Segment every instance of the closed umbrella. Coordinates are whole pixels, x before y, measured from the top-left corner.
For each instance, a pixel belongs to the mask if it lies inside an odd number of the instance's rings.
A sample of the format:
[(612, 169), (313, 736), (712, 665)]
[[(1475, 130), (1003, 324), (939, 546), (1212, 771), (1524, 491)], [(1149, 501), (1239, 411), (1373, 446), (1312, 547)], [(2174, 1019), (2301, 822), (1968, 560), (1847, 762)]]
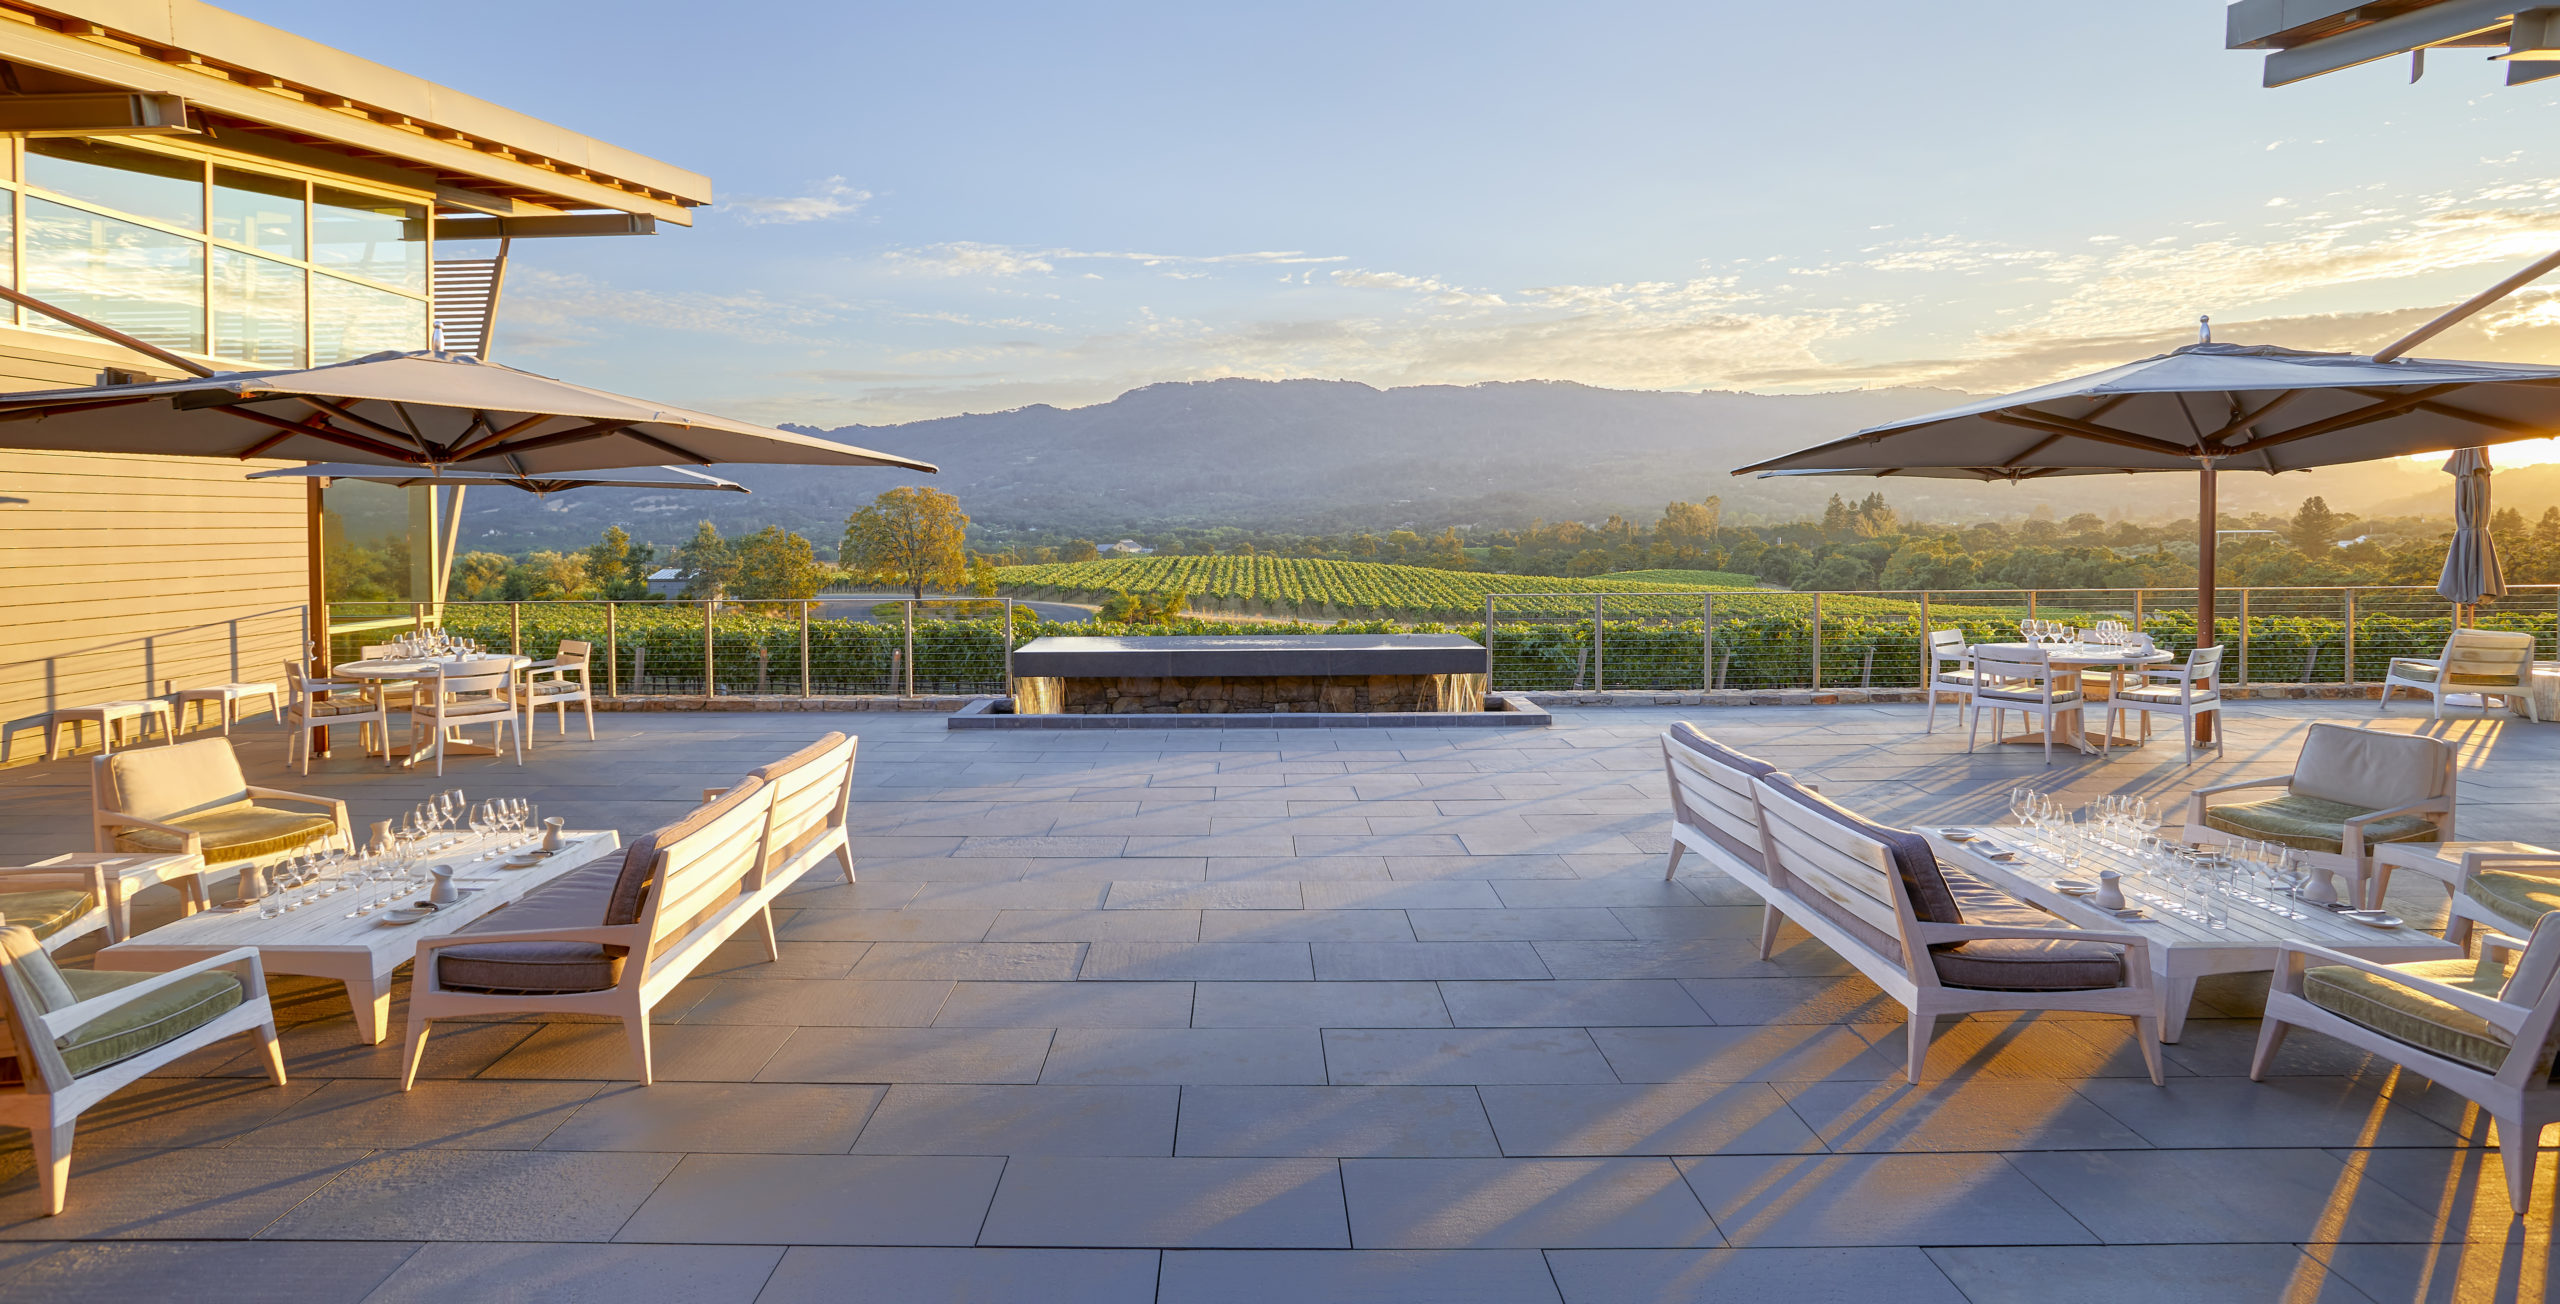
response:
[(2437, 588), (2439, 595), (2467, 610), (2485, 597), (2502, 597), (2508, 592), (2493, 538), (2488, 529), (2491, 513), (2491, 466), (2484, 448), (2465, 448), (2456, 452), (2443, 469), (2455, 478), (2454, 531)]

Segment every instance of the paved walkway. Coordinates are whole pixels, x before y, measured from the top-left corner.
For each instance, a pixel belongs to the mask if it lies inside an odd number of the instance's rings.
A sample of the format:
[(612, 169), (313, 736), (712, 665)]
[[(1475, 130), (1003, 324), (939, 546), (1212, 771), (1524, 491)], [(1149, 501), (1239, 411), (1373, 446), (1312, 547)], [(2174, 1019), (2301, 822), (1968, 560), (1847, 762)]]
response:
[[(1163, 1301), (1448, 1300), (1590, 1304), (1723, 1298), (1951, 1301), (2540, 1299), (2547, 1292), (2552, 1161), (2530, 1226), (2512, 1223), (2481, 1122), (2455, 1097), (2303, 1032), (2266, 1085), (2244, 1079), (2263, 982), (2213, 982), (2154, 1089), (2121, 1020), (1979, 1017), (1940, 1032), (1921, 1088), (1902, 1082), (1900, 1011), (1799, 932), (1771, 963), (1755, 960), (1756, 907), (1708, 870), (1663, 883), (1663, 782), (1654, 737), (1676, 711), (1564, 710), (1550, 731), (946, 733), (934, 716), (600, 715), (597, 744), (543, 732), (531, 766), (473, 761), (434, 777), (381, 771), (344, 752), (307, 780), (286, 773), (273, 727), (240, 732), (254, 780), (346, 796), (359, 820), (390, 815), (440, 786), (531, 797), (574, 823), (645, 832), (739, 772), (833, 726), (859, 731), (858, 886), (814, 877), (791, 897), (779, 964), (739, 946), (659, 1008), (657, 1087), (631, 1087), (615, 1027), (540, 1018), (453, 1026), (435, 1036), (419, 1090), (396, 1091), (396, 1044), (360, 1048), (336, 987), (280, 981), (291, 1085), (267, 1086), (244, 1042), (128, 1092), (83, 1122), (67, 1214), (38, 1217), (23, 1133), (0, 1136), (0, 1242), (1, 1300)], [(2235, 709), (2228, 761), (2183, 766), (2173, 746), (2044, 768), (2028, 748), (1963, 754), (1960, 730), (1922, 737), (1918, 707), (1697, 711), (1704, 726), (1886, 819), (1991, 819), (2014, 782), (2172, 796), (2203, 780), (2286, 769), (2309, 721), (2373, 718), (2370, 706), (2306, 702)], [(2464, 722), (2463, 834), (2560, 839), (2560, 728)], [(86, 845), (86, 764), (0, 772), (0, 832), (12, 853)], [(2401, 906), (2426, 914), (2425, 885), (2404, 883)], [(2382, 727), (2424, 727), (2408, 706)]]

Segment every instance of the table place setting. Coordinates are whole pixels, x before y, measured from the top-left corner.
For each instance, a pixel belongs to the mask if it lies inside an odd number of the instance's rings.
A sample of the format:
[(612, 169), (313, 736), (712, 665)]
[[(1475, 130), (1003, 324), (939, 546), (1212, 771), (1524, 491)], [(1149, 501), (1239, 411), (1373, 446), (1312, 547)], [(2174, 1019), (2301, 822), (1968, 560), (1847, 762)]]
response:
[(215, 909), (273, 920), (310, 909), (395, 928), (428, 920), (500, 875), (533, 868), (561, 850), (563, 820), (541, 818), (537, 807), (522, 798), (498, 798), (472, 803), (461, 789), (437, 793), (405, 815), (373, 823), (371, 839), (356, 850), (333, 849), (305, 850), (267, 867), (252, 866), (242, 873), (240, 897)]

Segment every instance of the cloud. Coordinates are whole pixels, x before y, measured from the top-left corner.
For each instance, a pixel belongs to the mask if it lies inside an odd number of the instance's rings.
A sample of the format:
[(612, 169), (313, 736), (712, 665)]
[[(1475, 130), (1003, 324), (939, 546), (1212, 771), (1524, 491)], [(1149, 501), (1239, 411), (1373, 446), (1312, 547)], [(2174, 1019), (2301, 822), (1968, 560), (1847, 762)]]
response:
[(750, 225), (794, 224), (829, 220), (851, 216), (873, 197), (872, 193), (849, 185), (842, 176), (834, 176), (817, 183), (808, 194), (789, 197), (748, 196), (735, 197), (725, 201), (725, 206), (738, 214), (740, 220)]
[(1436, 278), (1414, 276), (1401, 273), (1346, 269), (1329, 273), (1333, 282), (1342, 287), (1356, 289), (1389, 289), (1415, 292), (1423, 296), (1430, 302), (1444, 306), (1501, 307), (1505, 301), (1499, 294), (1469, 291), (1446, 283)]
[(724, 294), (638, 290), (607, 285), (579, 275), (534, 268), (512, 269), (498, 329), (518, 346), (560, 347), (589, 343), (605, 337), (601, 324), (713, 335), (760, 345), (804, 345), (825, 341), (856, 313), (852, 305), (825, 299), (785, 300), (755, 292)]
[[(1342, 262), (1345, 256), (1312, 254), (1304, 251), (1256, 251), (1208, 255), (1163, 254), (1125, 251), (1094, 251), (1065, 248), (1038, 249), (967, 241), (955, 241), (886, 251), (881, 258), (894, 270), (932, 276), (1004, 278), (1054, 273), (1062, 262), (1123, 262), (1151, 268), (1230, 265), (1281, 266)], [(1086, 271), (1087, 278), (1101, 279)]]

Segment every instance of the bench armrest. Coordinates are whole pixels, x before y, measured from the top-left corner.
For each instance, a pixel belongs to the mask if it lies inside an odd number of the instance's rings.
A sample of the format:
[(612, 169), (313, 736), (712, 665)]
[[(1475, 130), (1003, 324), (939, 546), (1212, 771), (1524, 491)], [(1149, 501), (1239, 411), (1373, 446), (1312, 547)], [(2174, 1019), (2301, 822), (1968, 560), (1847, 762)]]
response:
[(1915, 935), (1926, 945), (1975, 940), (2085, 941), (2124, 946), (2135, 952), (2147, 953), (2150, 940), (2137, 934), (2083, 929), (2075, 926), (2047, 927), (1919, 923), (1914, 926)]
[(423, 962), (435, 951), (456, 946), (506, 942), (581, 942), (638, 949), (647, 947), (650, 942), (645, 925), (623, 925), (505, 931), (470, 931), (419, 939), (416, 957)]
[(2374, 821), (2409, 814), (2434, 813), (2445, 813), (2451, 811), (2452, 799), (2445, 797), (2436, 797), (2351, 817), (2341, 822), (2347, 827), (2359, 829), (2363, 826)]
[(242, 980), (244, 1002), (266, 997), (262, 966), (257, 949), (244, 946), (159, 973), (141, 982), (46, 1013), (39, 1018), (48, 1037), (59, 1037), (77, 1027), (144, 996), (191, 977), (219, 969), (237, 969)]
[[(183, 840), (181, 850), (183, 854), (202, 855), (202, 835), (198, 832), (175, 824), (147, 819), (115, 811), (95, 810), (92, 821), (101, 833), (120, 827), (153, 829), (179, 837)], [(113, 850), (112, 846), (102, 845), (101, 851)]]
[(95, 894), (102, 903), (107, 901), (105, 868), (101, 866), (82, 867), (68, 866), (0, 866), (0, 891), (35, 890), (40, 886), (78, 887)]

